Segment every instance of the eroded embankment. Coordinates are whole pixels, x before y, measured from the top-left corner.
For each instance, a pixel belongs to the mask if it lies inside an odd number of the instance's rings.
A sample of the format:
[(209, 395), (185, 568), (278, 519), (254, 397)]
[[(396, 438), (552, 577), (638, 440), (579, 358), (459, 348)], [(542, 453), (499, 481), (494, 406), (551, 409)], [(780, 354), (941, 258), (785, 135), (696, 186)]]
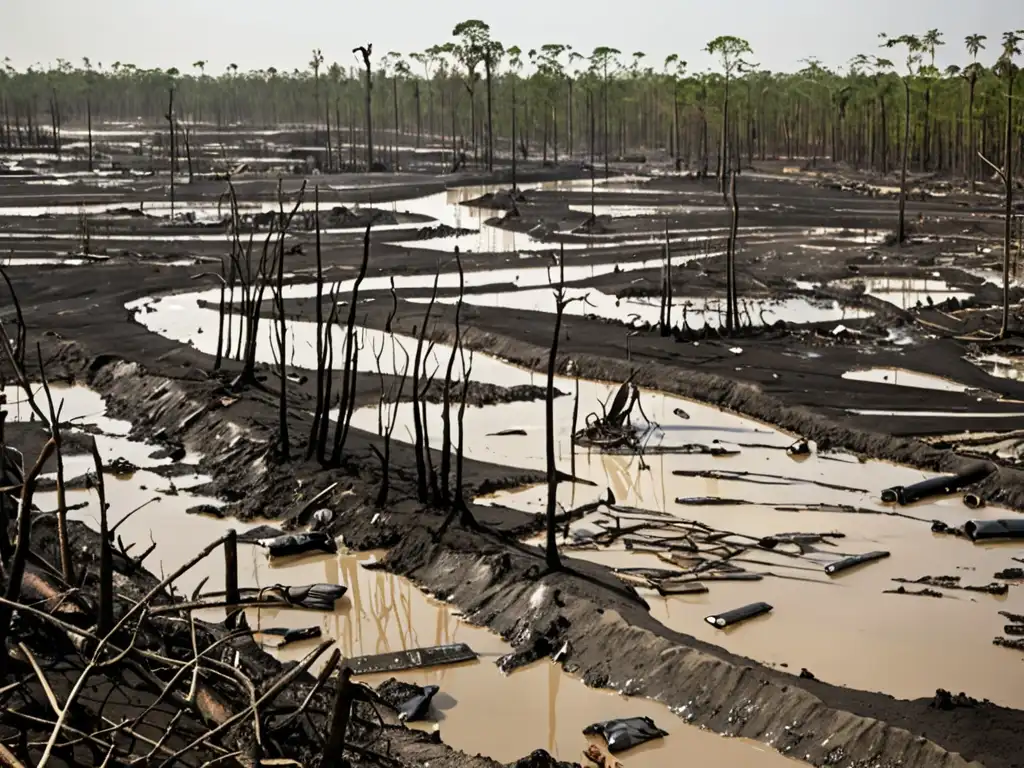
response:
[[(966, 766), (970, 762), (954, 752), (962, 752), (992, 768), (1011, 766), (1017, 739), (1009, 736), (1022, 725), (1020, 713), (987, 705), (951, 712), (930, 709), (926, 701), (900, 702), (885, 696), (844, 689), (779, 673), (666, 629), (651, 618), (639, 598), (612, 582), (600, 568), (573, 562), (586, 576), (565, 573), (545, 574), (538, 552), (490, 534), (453, 529), (441, 542), (435, 542), (425, 526), (436, 527), (439, 517), (416, 510), (395, 510), (374, 524), (370, 515), (351, 502), (339, 511), (337, 530), (352, 548), (376, 546), (383, 536), (392, 542), (389, 567), (456, 605), (477, 621), (505, 635), (517, 648), (553, 653), (569, 643), (563, 664), (593, 685), (608, 686), (661, 701), (694, 723), (725, 733), (758, 739), (805, 761), (837, 765)], [(83, 372), (89, 384), (108, 397), (112, 412), (131, 412), (139, 430), (175, 439), (203, 450), (206, 470), (251, 494), (268, 493), (267, 442), (231, 420), (231, 413), (192, 396), (181, 383), (148, 375), (140, 365), (107, 357), (94, 359)], [(616, 378), (615, 368), (604, 368), (602, 376)], [(489, 349), (511, 357), (506, 349), (492, 345)], [(475, 345), (485, 340), (479, 335), (470, 339)], [(535, 646), (545, 636), (548, 645)]]

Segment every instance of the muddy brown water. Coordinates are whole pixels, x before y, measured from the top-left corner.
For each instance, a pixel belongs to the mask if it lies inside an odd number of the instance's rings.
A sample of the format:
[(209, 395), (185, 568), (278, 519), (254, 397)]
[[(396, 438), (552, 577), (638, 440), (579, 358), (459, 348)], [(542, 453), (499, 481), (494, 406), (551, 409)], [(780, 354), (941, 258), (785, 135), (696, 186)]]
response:
[[(426, 596), (408, 581), (387, 572), (363, 568), (383, 553), (353, 553), (291, 558), (271, 563), (260, 546), (239, 544), (239, 584), (243, 587), (337, 583), (349, 588), (332, 613), (265, 608), (246, 611), (252, 628), (319, 626), (347, 658), (462, 641), (479, 653), (479, 661), (452, 666), (360, 677), (360, 681), (374, 686), (391, 676), (422, 685), (440, 685), (429, 721), (410, 726), (440, 732), (446, 744), (470, 754), (481, 753), (506, 763), (541, 747), (562, 760), (579, 761), (582, 750), (599, 739), (584, 736), (582, 730), (592, 723), (614, 718), (648, 716), (670, 735), (618, 756), (638, 768), (669, 768), (677, 765), (680, 753), (695, 757), (704, 765), (761, 768), (796, 764), (763, 744), (740, 739), (730, 739), (687, 725), (684, 719), (658, 703), (589, 688), (554, 663), (543, 661), (505, 676), (494, 662), (513, 649), (497, 635), (463, 621), (449, 605)], [(154, 542), (158, 545), (145, 564), (156, 575), (169, 573), (190, 560), (202, 544), (217, 538), (230, 529), (248, 527), (235, 521), (186, 514), (186, 509), (201, 503), (219, 506), (219, 502), (187, 493), (187, 489), (208, 479), (197, 474), (167, 479), (143, 467), (132, 475), (121, 478), (105, 475), (111, 525), (115, 525), (137, 507), (144, 507), (121, 524), (118, 534), (137, 554)], [(126, 423), (103, 417), (100, 397), (84, 387), (54, 387), (55, 398), (65, 400), (64, 415), (117, 433), (97, 436), (105, 460), (120, 456), (150, 469), (168, 461), (149, 458), (155, 447), (125, 439)], [(224, 581), (223, 561), (217, 551), (179, 579), (178, 588), (187, 595), (207, 578), (206, 590), (217, 590)], [(97, 496), (89, 491), (68, 491), (67, 503), (88, 503), (70, 516), (98, 528)], [(283, 660), (302, 658), (311, 646), (301, 642), (280, 650), (272, 649), (273, 640), (256, 634), (268, 642), (268, 650)], [(69, 455), (64, 463), (67, 476), (90, 470), (90, 457)], [(27, 420), (29, 412), (17, 406), (17, 392), (8, 388), (13, 420)], [(56, 492), (36, 494), (36, 504), (45, 509), (56, 507)], [(201, 614), (207, 620), (220, 621), (224, 612), (211, 609)]]

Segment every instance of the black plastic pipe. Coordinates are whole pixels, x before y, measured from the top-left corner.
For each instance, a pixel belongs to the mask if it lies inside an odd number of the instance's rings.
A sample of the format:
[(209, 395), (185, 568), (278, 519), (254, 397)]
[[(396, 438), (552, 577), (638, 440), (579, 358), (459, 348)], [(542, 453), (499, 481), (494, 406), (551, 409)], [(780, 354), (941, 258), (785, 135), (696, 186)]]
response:
[(772, 606), (763, 602), (757, 602), (735, 609), (718, 614), (712, 615), (705, 618), (706, 622), (717, 628), (722, 629), (765, 614), (773, 610)]

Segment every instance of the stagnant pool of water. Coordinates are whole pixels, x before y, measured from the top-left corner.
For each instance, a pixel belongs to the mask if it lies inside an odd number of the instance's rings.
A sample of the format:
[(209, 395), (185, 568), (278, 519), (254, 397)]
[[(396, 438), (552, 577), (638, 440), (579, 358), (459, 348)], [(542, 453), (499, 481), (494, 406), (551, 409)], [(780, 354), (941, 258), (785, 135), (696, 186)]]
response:
[(967, 359), (994, 377), (1018, 381), (1024, 380), (1024, 358), (1006, 356), (995, 354), (990, 354)]
[[(542, 747), (562, 760), (576, 760), (589, 743), (600, 743), (581, 734), (585, 726), (610, 718), (648, 716), (670, 734), (666, 738), (625, 753), (631, 767), (671, 768), (682, 750), (710, 766), (780, 767), (794, 763), (762, 744), (722, 737), (687, 726), (683, 720), (658, 703), (589, 688), (553, 663), (544, 661), (505, 676), (493, 662), (512, 649), (498, 636), (461, 620), (447, 604), (429, 598), (407, 581), (383, 571), (362, 568), (380, 553), (323, 555), (292, 558), (281, 564), (271, 564), (261, 548), (239, 543), (239, 582), (242, 587), (331, 583), (347, 585), (348, 592), (329, 613), (270, 608), (250, 609), (246, 616), (258, 639), (274, 644), (260, 629), (319, 626), (325, 637), (333, 638), (346, 658), (464, 641), (481, 656), (475, 663), (359, 677), (360, 682), (375, 685), (392, 676), (417, 684), (441, 686), (429, 720), (414, 727), (440, 731), (445, 743), (470, 754), (481, 753), (506, 763)], [(199, 475), (180, 476), (170, 480), (144, 468), (129, 477), (105, 476), (111, 526), (126, 518), (117, 533), (135, 555), (157, 542), (145, 565), (154, 573), (168, 573), (189, 561), (202, 543), (214, 540), (231, 528), (243, 530), (249, 525), (205, 516), (186, 516), (185, 510), (200, 503), (218, 507), (221, 502), (188, 494), (187, 489), (208, 479)], [(82, 425), (89, 424), (108, 433), (98, 437), (105, 462), (120, 455), (145, 468), (167, 462), (148, 458), (154, 448), (124, 438), (131, 424), (104, 417), (102, 400), (87, 388), (54, 386), (55, 399), (64, 402), (64, 417)], [(216, 552), (178, 580), (180, 590), (188, 594), (207, 578), (206, 590), (216, 590), (224, 581), (223, 561)], [(97, 496), (86, 491), (68, 491), (68, 505), (86, 504), (69, 515), (98, 528)], [(19, 390), (8, 388), (12, 421), (29, 421), (31, 411)], [(68, 478), (93, 469), (90, 456), (68, 456), (64, 463)], [(284, 660), (297, 659), (309, 651), (310, 643), (299, 643), (278, 651), (267, 648)], [(35, 502), (43, 509), (56, 508), (56, 493), (37, 493)], [(223, 614), (211, 609), (205, 617), (218, 621)]]
[(837, 281), (834, 285), (849, 288), (859, 285), (863, 285), (866, 294), (889, 302), (905, 310), (913, 309), (919, 306), (927, 306), (931, 303), (938, 304), (952, 298), (963, 300), (970, 298), (973, 294), (969, 292), (956, 289), (943, 280), (933, 279), (875, 277), (863, 277)]
[[(796, 298), (780, 299), (753, 298), (740, 300), (741, 322), (755, 326), (770, 325), (779, 321), (801, 324), (870, 317), (869, 311), (846, 307), (837, 301)], [(636, 326), (645, 324), (656, 325), (660, 323), (661, 308), (659, 297), (632, 297), (620, 298), (593, 288), (566, 288), (565, 295), (571, 303), (565, 307), (565, 315), (592, 316)], [(550, 287), (489, 293), (466, 294), (463, 300), (466, 305), (533, 311), (551, 314), (556, 313), (556, 295)], [(724, 325), (725, 301), (719, 298), (674, 296), (669, 315), (669, 324), (674, 327), (686, 326), (696, 330)], [(459, 297), (440, 297), (436, 301), (451, 305), (457, 303)], [(413, 303), (428, 303), (429, 298), (411, 298)]]
[(864, 381), (906, 387), (953, 392), (966, 392), (970, 387), (942, 377), (894, 367), (892, 368), (876, 368), (856, 369), (843, 373), (842, 378), (852, 380)]

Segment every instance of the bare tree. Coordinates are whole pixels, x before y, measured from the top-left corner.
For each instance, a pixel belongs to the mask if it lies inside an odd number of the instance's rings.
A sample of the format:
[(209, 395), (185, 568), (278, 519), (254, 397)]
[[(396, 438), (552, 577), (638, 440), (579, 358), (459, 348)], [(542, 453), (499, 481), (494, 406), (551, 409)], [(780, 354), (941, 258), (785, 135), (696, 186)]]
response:
[(559, 276), (557, 285), (553, 286), (556, 304), (554, 330), (549, 354), (547, 370), (547, 384), (545, 406), (547, 492), (546, 521), (546, 561), (549, 571), (561, 570), (562, 565), (558, 551), (556, 535), (556, 514), (558, 478), (555, 455), (554, 403), (554, 382), (559, 340), (564, 312), (569, 305), (576, 301), (582, 301), (586, 297), (567, 298), (565, 287), (564, 262), (564, 247), (561, 247), (558, 262)]

